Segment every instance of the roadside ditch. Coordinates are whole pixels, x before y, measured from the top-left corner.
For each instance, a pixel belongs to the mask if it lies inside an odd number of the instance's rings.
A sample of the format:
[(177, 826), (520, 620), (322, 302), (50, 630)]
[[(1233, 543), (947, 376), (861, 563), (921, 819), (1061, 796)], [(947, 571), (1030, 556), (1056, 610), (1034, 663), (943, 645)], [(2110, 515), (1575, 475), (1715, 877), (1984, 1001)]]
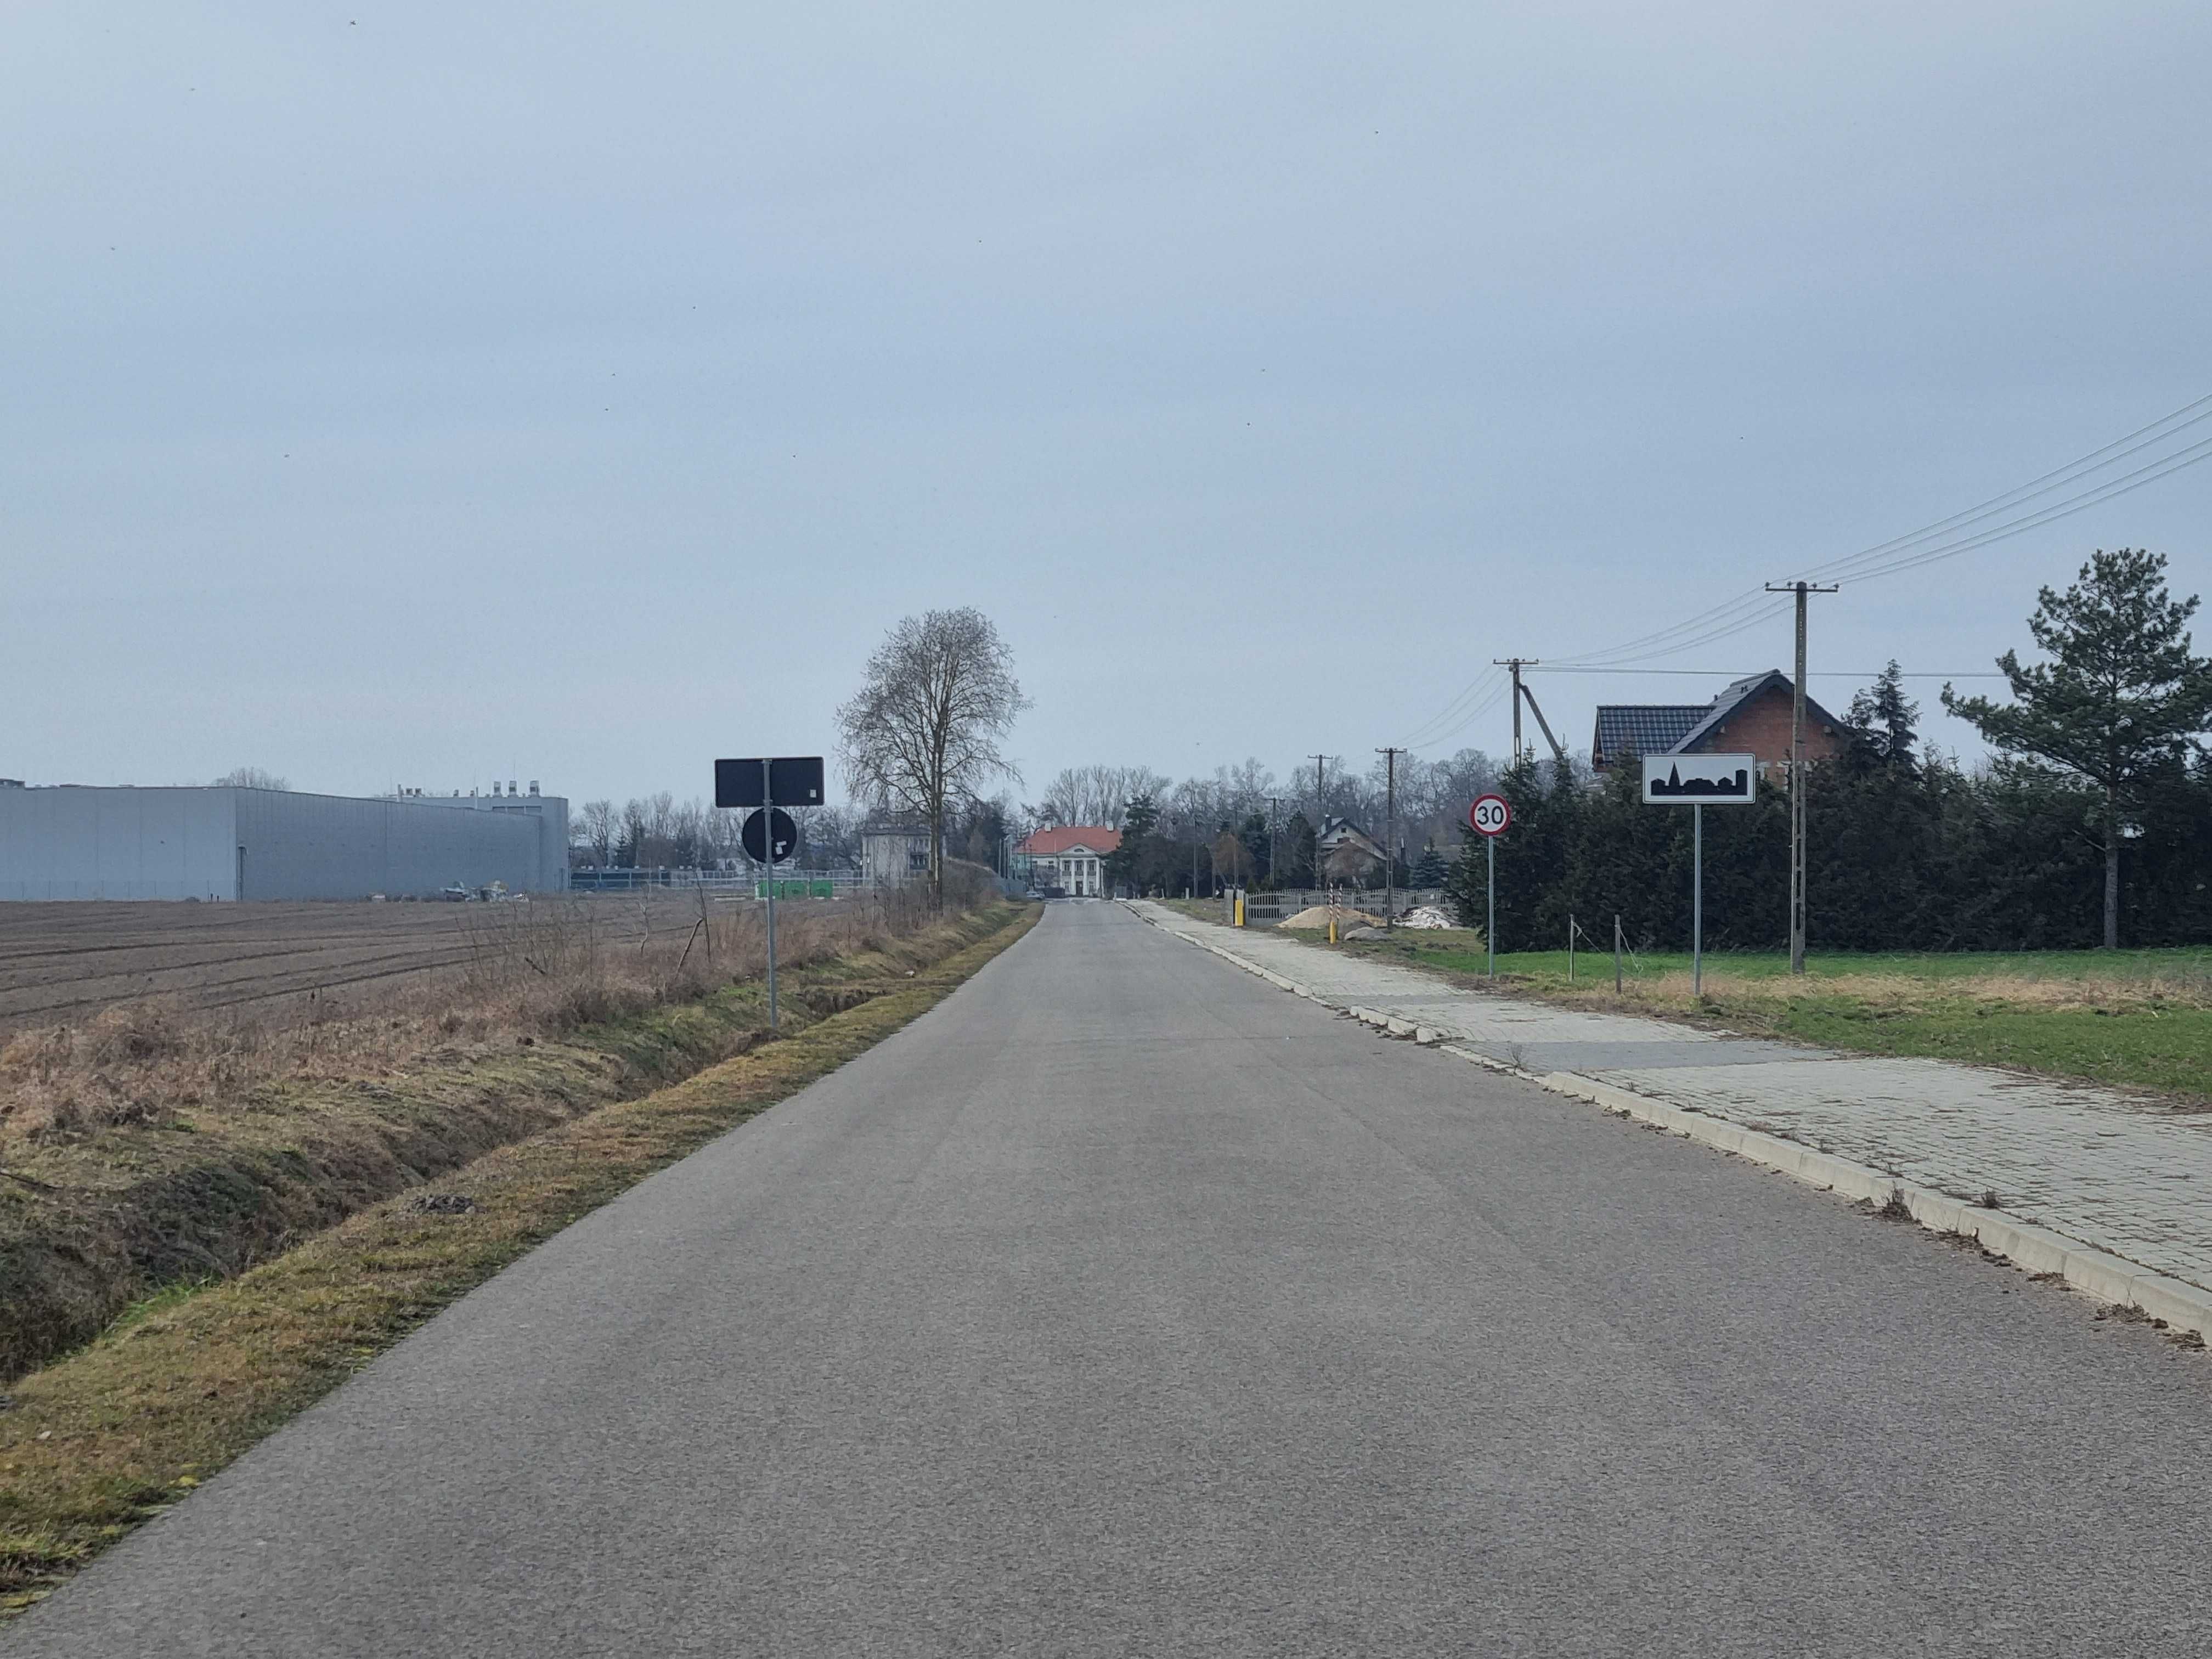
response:
[[(90, 1340), (133, 1304), (165, 1290), (234, 1278), (381, 1200), (418, 1187), (498, 1147), (680, 1080), (767, 1041), (765, 986), (748, 977), (699, 996), (551, 1036), (517, 1030), (447, 1043), (414, 1064), (368, 1075), (264, 1079), (198, 1106), (27, 1147), (17, 1144), (0, 1176), (0, 1385)], [(872, 1000), (1009, 925), (1017, 907), (998, 903), (890, 940), (786, 969), (780, 975), (782, 1036)]]
[[(580, 1095), (565, 1120), (364, 1206), (334, 1226), (238, 1275), (196, 1286), (182, 1284), (136, 1303), (87, 1346), (0, 1389), (0, 1620), (36, 1601), (137, 1525), (160, 1512), (449, 1304), (589, 1211), (839, 1066), (933, 1007), (1035, 925), (1038, 907), (1000, 904), (896, 944), (787, 976), (789, 1017), (773, 1042), (725, 1040), (745, 1051), (697, 1066), (685, 1081), (594, 1107)], [(622, 1041), (657, 1054), (670, 1040), (625, 1027)], [(708, 1010), (734, 1033), (747, 1029), (733, 1011)], [(584, 1073), (606, 1082), (603, 1063)]]

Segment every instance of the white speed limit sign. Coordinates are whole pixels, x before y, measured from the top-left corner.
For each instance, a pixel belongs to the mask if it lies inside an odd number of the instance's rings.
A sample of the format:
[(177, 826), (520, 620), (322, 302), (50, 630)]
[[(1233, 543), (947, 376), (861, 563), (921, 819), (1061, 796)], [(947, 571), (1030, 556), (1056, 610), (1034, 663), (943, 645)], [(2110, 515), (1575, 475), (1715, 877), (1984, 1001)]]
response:
[(1486, 836), (1494, 837), (1502, 834), (1510, 826), (1511, 816), (1509, 803), (1498, 794), (1486, 794), (1473, 801), (1468, 812), (1468, 821), (1472, 829)]

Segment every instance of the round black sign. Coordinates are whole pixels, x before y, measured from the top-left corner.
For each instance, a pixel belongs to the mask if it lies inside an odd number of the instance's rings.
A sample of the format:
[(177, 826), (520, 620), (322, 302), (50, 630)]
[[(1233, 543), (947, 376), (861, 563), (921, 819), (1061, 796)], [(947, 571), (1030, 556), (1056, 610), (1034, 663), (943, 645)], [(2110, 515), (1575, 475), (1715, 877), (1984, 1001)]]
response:
[[(780, 863), (790, 857), (798, 840), (798, 829), (790, 815), (777, 807), (750, 812), (742, 827), (742, 845), (748, 854), (755, 862)], [(768, 844), (772, 834), (773, 848)]]

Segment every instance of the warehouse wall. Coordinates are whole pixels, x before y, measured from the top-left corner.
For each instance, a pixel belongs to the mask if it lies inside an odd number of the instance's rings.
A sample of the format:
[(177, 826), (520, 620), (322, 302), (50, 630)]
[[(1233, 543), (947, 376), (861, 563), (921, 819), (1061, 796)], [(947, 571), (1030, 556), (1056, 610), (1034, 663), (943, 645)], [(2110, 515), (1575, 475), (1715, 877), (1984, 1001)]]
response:
[(549, 797), (477, 798), (465, 805), (431, 799), (357, 799), (257, 789), (64, 787), (0, 788), (0, 901), (62, 899), (359, 899), (377, 892), (394, 897), (434, 895), (452, 883), (478, 888), (499, 880), (517, 891), (564, 891), (568, 882), (566, 801)]
[(378, 891), (394, 897), (433, 894), (452, 883), (477, 887), (501, 880), (513, 890), (556, 890), (565, 886), (565, 820), (562, 823), (562, 860), (556, 879), (548, 880), (543, 843), (550, 826), (547, 814), (488, 810), (426, 799), (353, 799), (264, 790), (238, 790), (238, 841), (245, 848), (242, 896), (247, 899), (356, 899)]
[(230, 898), (235, 896), (236, 866), (234, 790), (194, 789), (63, 787), (0, 789), (0, 900)]

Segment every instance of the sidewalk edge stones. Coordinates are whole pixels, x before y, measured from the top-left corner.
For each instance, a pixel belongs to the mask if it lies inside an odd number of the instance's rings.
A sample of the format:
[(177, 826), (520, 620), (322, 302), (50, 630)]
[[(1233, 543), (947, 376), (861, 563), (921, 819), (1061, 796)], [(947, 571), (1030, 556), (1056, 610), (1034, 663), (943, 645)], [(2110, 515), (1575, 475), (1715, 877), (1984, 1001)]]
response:
[(1702, 1112), (1689, 1110), (1569, 1071), (1540, 1073), (1517, 1067), (1375, 1010), (1340, 1003), (1212, 943), (1180, 932), (1127, 905), (1140, 920), (1288, 991), (1349, 1015), (1387, 1035), (1408, 1036), (1464, 1060), (1599, 1106), (1792, 1176), (1805, 1184), (1880, 1206), (1899, 1200), (1919, 1224), (1933, 1231), (1966, 1235), (2031, 1273), (2058, 1275), (2070, 1286), (2103, 1302), (2135, 1309), (2170, 1328), (2212, 1340), (2212, 1292), (2154, 1271), (2048, 1227), (2017, 1219), (1838, 1157)]

